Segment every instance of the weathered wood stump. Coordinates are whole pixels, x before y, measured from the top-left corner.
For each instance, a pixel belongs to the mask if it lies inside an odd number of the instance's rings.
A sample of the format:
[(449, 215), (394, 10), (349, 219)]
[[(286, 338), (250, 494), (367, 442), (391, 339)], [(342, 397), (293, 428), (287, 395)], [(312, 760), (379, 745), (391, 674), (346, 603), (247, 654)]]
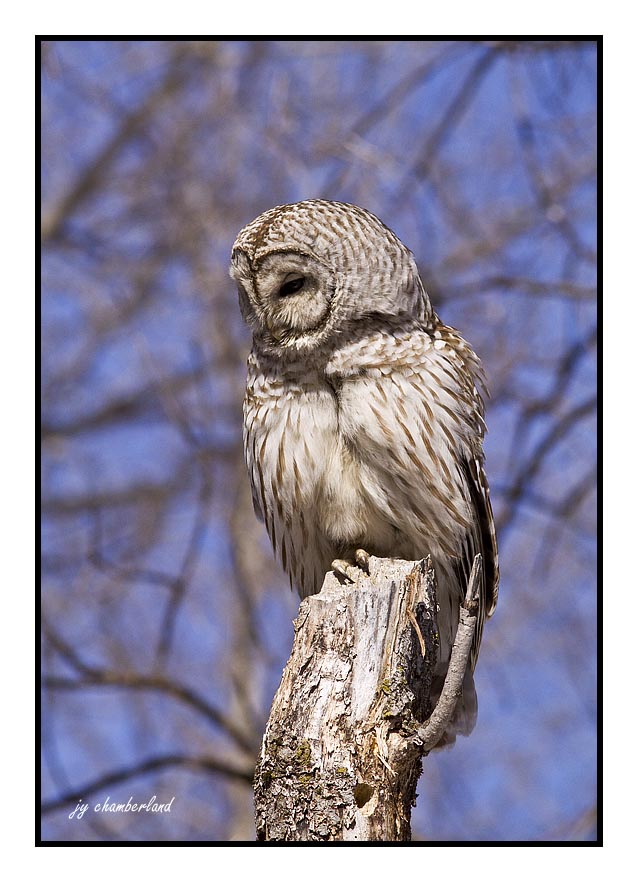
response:
[(302, 601), (296, 622), (293, 649), (274, 699), (255, 775), (255, 792), (257, 839), (264, 841), (405, 841), (410, 839), (410, 812), (415, 800), (424, 747), (419, 738), (420, 726), (430, 713), (431, 673), (437, 653), (435, 575), (429, 559), (416, 562), (370, 557), (370, 575), (353, 568), (353, 583), (341, 584), (333, 573), (327, 575), (321, 592)]

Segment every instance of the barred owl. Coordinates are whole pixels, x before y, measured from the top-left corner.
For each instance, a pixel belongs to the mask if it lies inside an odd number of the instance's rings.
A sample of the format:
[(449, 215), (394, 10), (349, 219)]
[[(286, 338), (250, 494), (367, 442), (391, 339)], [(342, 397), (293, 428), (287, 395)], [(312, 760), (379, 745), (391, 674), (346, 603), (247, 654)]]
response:
[(277, 557), (302, 597), (318, 592), (335, 558), (352, 558), (358, 548), (376, 556), (419, 559), (430, 553), (438, 579), (439, 658), (433, 683), (435, 698), (443, 683), (470, 569), (477, 551), (484, 557), (479, 612), (471, 659), (453, 721), (443, 743), (473, 730), (477, 707), (473, 675), (485, 618), (495, 610), (498, 582), (497, 547), (483, 457), (484, 409), (478, 386), (483, 385), (483, 373), (477, 356), (456, 330), (443, 324), (432, 308), (411, 252), (376, 216), (354, 205), (312, 199), (267, 210), (240, 232), (232, 249), (231, 275), (237, 283), (242, 314), (253, 334), (244, 407), (244, 448), (257, 514), (263, 519)]

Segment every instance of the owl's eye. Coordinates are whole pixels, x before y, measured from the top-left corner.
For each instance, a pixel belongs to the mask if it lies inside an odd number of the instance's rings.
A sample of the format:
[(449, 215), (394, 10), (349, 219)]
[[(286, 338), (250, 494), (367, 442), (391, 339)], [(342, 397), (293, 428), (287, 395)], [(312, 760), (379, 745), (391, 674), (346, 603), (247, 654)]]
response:
[(279, 289), (278, 294), (281, 296), (286, 296), (298, 292), (303, 286), (305, 281), (305, 277), (299, 276), (284, 282)]

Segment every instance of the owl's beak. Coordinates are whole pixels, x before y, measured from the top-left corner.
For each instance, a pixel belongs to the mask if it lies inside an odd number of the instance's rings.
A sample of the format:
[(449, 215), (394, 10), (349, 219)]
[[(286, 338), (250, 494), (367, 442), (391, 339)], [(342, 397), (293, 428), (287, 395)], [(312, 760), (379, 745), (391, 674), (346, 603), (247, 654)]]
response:
[(267, 319), (266, 322), (267, 327), (270, 334), (278, 343), (281, 342), (284, 332), (276, 327)]

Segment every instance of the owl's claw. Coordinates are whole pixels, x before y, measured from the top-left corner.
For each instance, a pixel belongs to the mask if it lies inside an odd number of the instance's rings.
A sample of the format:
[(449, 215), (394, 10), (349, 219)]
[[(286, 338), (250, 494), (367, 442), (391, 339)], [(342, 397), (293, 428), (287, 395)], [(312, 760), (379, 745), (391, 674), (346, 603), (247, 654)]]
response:
[(344, 559), (336, 559), (332, 561), (331, 566), (332, 570), (338, 575), (353, 583), (356, 581), (360, 570), (367, 574), (369, 573), (369, 565), (370, 555), (364, 549), (356, 549), (354, 555), (355, 565)]
[(343, 559), (334, 559), (331, 564), (331, 569), (338, 575), (353, 583), (355, 582), (355, 578), (349, 572), (349, 570), (354, 570), (353, 566), (347, 561)]
[(366, 573), (369, 574), (369, 566), (370, 556), (368, 552), (360, 548), (356, 549), (354, 555), (356, 564)]

